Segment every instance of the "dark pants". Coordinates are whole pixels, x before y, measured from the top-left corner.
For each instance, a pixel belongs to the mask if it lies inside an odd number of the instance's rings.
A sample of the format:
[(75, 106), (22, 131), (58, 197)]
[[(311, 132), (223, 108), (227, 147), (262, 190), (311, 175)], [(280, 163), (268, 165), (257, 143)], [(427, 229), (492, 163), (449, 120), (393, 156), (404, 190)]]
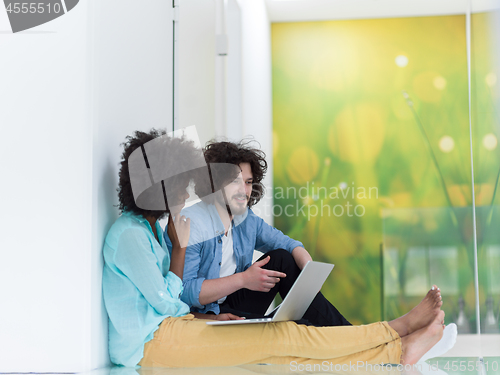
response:
[[(254, 291), (244, 288), (230, 294), (220, 306), (221, 313), (231, 313), (248, 318), (256, 318), (263, 317), (266, 311), (278, 292), (283, 300), (301, 272), (291, 254), (287, 250), (279, 249), (264, 254), (259, 260), (261, 260), (270, 255), (270, 261), (262, 268), (283, 272), (288, 276), (283, 278), (268, 292), (262, 292)], [(313, 300), (310, 306), (299, 323), (317, 326), (334, 326), (351, 325), (333, 305), (319, 292)]]

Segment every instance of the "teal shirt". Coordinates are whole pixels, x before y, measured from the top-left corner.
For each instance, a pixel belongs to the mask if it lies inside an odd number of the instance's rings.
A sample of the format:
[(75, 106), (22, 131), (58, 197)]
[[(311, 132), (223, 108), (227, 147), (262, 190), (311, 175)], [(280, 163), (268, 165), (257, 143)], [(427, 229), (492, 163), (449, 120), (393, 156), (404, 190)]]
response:
[(149, 222), (143, 217), (125, 211), (111, 227), (106, 237), (103, 250), (105, 264), (103, 272), (103, 296), (109, 319), (109, 349), (111, 361), (115, 364), (126, 366), (136, 366), (143, 357), (144, 344), (152, 339), (160, 323), (167, 317), (179, 317), (189, 313), (189, 307), (179, 299), (183, 291), (182, 282), (174, 273), (169, 272), (170, 262), (170, 255), (163, 238), (163, 231), (157, 221), (155, 224), (160, 244), (155, 238)]

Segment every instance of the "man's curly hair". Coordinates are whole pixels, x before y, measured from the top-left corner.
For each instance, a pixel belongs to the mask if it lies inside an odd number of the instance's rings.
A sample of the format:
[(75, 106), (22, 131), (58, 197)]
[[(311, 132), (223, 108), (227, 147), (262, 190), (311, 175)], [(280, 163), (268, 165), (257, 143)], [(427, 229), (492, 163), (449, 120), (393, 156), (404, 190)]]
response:
[[(249, 162), (253, 176), (253, 181), (252, 192), (248, 204), (249, 208), (258, 203), (264, 194), (265, 188), (262, 181), (267, 171), (268, 165), (265, 159), (266, 155), (262, 150), (252, 147), (252, 140), (243, 140), (237, 143), (226, 141), (218, 142), (214, 140), (208, 142), (204, 150), (205, 159), (207, 163), (225, 163), (237, 165)], [(227, 185), (228, 181), (222, 181), (216, 182), (217, 179), (214, 178), (214, 191), (220, 190), (223, 186)], [(199, 196), (205, 195), (202, 191), (200, 195), (196, 189), (199, 185), (196, 185), (195, 190)]]
[[(155, 211), (151, 210), (147, 210), (137, 207), (133, 194), (129, 171), (128, 161), (130, 156), (136, 149), (141, 147), (150, 141), (159, 137), (163, 139), (163, 146), (168, 148), (176, 156), (174, 160), (165, 160), (165, 162), (174, 165), (185, 160), (192, 160), (200, 156), (192, 141), (188, 141), (183, 138), (176, 138), (168, 137), (166, 131), (162, 129), (151, 129), (149, 132), (135, 131), (132, 136), (127, 136), (126, 141), (122, 144), (124, 147), (119, 175), (119, 183), (118, 192), (119, 204), (118, 206), (121, 212), (126, 211), (132, 212), (143, 217), (150, 216), (158, 218), (169, 212), (168, 202), (165, 202), (166, 207), (166, 211), (161, 210)], [(186, 187), (192, 177), (190, 173), (184, 173), (176, 178), (168, 180), (170, 184), (175, 184), (175, 186), (170, 185), (168, 190), (179, 192)]]

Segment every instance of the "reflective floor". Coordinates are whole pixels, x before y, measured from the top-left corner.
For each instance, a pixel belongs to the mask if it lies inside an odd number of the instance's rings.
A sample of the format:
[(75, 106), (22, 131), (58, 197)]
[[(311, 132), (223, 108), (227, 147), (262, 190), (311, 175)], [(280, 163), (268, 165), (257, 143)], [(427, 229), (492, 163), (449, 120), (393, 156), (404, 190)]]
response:
[(317, 365), (299, 366), (293, 364), (289, 365), (252, 365), (233, 367), (195, 368), (170, 369), (162, 368), (138, 368), (138, 369), (118, 367), (96, 370), (87, 375), (221, 375), (282, 374), (320, 374), (359, 375), (364, 374), (397, 375), (401, 374), (416, 375), (459, 375), (463, 374), (486, 375), (500, 375), (500, 357), (486, 357), (482, 360), (478, 357), (440, 357), (412, 367), (400, 368), (393, 366), (371, 366), (352, 364), (349, 369), (348, 365), (340, 366), (325, 362)]

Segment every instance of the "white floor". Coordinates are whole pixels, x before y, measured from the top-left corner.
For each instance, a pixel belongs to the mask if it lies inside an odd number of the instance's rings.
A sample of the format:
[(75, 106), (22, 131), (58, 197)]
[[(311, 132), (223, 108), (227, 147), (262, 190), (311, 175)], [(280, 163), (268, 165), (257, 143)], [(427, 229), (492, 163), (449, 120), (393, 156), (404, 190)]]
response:
[(454, 347), (448, 352), (441, 357), (496, 357), (500, 356), (500, 334), (484, 334), (480, 335), (472, 334), (463, 334), (457, 336), (457, 341)]

